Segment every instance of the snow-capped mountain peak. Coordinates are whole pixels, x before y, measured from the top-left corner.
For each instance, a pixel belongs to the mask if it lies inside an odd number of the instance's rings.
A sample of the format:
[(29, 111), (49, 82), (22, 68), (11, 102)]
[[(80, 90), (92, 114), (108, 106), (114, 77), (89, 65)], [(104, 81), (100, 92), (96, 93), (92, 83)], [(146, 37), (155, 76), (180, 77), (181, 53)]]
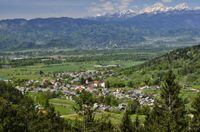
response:
[(132, 16), (133, 16), (137, 14), (137, 12), (133, 11), (135, 10), (129, 9), (127, 10), (123, 10), (116, 13), (115, 12), (116, 16), (118, 13), (118, 17), (122, 17), (127, 16), (125, 17)]
[(135, 10), (130, 9), (126, 10), (118, 11), (114, 13), (107, 13), (103, 14), (99, 14), (95, 17), (99, 17), (116, 18), (128, 18), (136, 16), (142, 14), (152, 14), (163, 13), (181, 11), (198, 10), (200, 10), (200, 8), (194, 7), (195, 8), (190, 8), (190, 6), (186, 3), (181, 3), (175, 6), (166, 6), (162, 3), (158, 2), (159, 3), (156, 3), (150, 6), (140, 10), (135, 11)]
[(169, 7), (164, 5), (165, 4), (159, 3), (157, 3), (151, 6), (147, 7), (140, 11), (140, 13), (152, 13), (163, 12), (174, 11), (178, 10), (177, 11), (185, 10), (189, 10), (190, 9), (188, 4), (187, 3), (183, 3), (179, 4), (174, 7), (170, 7), (169, 5)]
[(135, 11), (131, 9), (127, 9), (129, 10), (123, 10), (118, 13), (122, 15), (127, 15), (135, 13)]
[(137, 15), (137, 12), (133, 11), (135, 10), (129, 9), (128, 10), (124, 10), (115, 12), (116, 13), (111, 13), (97, 14), (96, 17), (117, 17), (115, 18), (119, 17), (117, 18), (124, 17), (129, 17)]
[(140, 11), (142, 13), (147, 13), (160, 12), (168, 11), (169, 9), (169, 8), (165, 6), (161, 3), (157, 3), (151, 6), (147, 7)]
[(182, 3), (177, 5), (173, 8), (176, 10), (189, 10), (190, 8), (188, 4), (186, 3)]

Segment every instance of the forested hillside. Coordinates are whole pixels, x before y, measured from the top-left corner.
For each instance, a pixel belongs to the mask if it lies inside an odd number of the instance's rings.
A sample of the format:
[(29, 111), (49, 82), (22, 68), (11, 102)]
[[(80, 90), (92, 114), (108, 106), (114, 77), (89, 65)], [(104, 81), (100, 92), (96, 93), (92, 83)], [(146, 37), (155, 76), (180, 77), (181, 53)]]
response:
[(164, 73), (169, 69), (173, 69), (173, 70), (177, 76), (177, 81), (179, 81), (182, 85), (189, 86), (187, 85), (194, 86), (192, 85), (199, 86), (200, 84), (200, 45), (199, 45), (191, 47), (175, 50), (168, 53), (160, 57), (156, 58), (138, 66), (130, 67), (131, 68), (121, 69), (122, 70), (116, 72), (117, 76), (112, 78), (107, 79), (111, 82), (111, 84), (115, 82), (115, 80), (120, 80), (124, 83), (121, 84), (122, 86), (129, 85), (137, 86), (142, 85), (156, 85), (161, 83), (159, 82), (163, 80), (163, 73)]
[(96, 49), (119, 48), (128, 48), (136, 46), (141, 46), (145, 47), (150, 45), (151, 48), (167, 46), (172, 47), (188, 46), (193, 45), (199, 42), (200, 31), (199, 28), (200, 12), (199, 10), (191, 11), (184, 11), (172, 12), (168, 12), (152, 14), (141, 14), (128, 18), (129, 19), (115, 18), (114, 21), (111, 17), (108, 22), (106, 17), (101, 18), (91, 19), (87, 18), (81, 19), (76, 19), (64, 17), (62, 18), (42, 18), (28, 20), (24, 19), (2, 20), (0, 22), (0, 50), (11, 50), (16, 49), (20, 50), (24, 49), (43, 48), (61, 48)]
[(132, 28), (111, 24), (105, 24), (95, 21), (84, 19), (60, 18), (50, 18), (46, 19), (36, 19), (30, 20), (20, 19), (8, 20), (0, 21), (0, 50), (19, 48), (17, 49), (38, 48), (51, 48), (55, 47), (60, 48), (77, 48), (77, 47), (85, 49), (91, 48), (104, 48), (109, 47), (113, 48), (119, 45), (127, 44), (131, 44), (139, 42), (144, 41), (144, 38), (137, 32), (137, 28)]
[(10, 83), (6, 83), (2, 81), (0, 81), (0, 131), (2, 132), (11, 131), (9, 132), (20, 131), (28, 131), (26, 132), (33, 131), (63, 131), (65, 126), (64, 124), (64, 120), (60, 118), (59, 114), (55, 112), (53, 107), (48, 105), (48, 102), (45, 108), (41, 108), (35, 104), (34, 105), (33, 100), (32, 100), (28, 97), (24, 95), (18, 90), (13, 87)]

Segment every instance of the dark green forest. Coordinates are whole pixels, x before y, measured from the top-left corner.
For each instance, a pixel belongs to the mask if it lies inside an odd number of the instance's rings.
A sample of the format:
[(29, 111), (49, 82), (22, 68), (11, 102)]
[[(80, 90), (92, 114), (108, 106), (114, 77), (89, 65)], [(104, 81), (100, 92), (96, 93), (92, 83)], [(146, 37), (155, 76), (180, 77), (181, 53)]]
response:
[(63, 131), (64, 129), (64, 120), (60, 118), (59, 114), (55, 112), (54, 108), (50, 106), (47, 106), (43, 112), (36, 108), (36, 106), (30, 98), (25, 95), (22, 95), (21, 92), (14, 88), (11, 83), (1, 82), (0, 83), (0, 131), (3, 132), (14, 132), (19, 131), (23, 132), (34, 131), (32, 132), (41, 131)]

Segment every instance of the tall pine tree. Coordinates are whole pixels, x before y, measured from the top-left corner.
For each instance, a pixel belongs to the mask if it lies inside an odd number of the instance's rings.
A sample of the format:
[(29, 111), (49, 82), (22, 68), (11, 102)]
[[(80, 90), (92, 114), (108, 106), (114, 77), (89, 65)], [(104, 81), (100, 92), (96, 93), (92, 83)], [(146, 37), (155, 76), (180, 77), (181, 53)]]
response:
[(156, 100), (155, 105), (151, 113), (147, 118), (146, 123), (146, 128), (148, 131), (167, 132), (180, 132), (184, 131), (187, 127), (186, 113), (185, 106), (185, 102), (179, 96), (180, 91), (181, 87), (175, 82), (175, 76), (171, 70), (167, 73), (166, 78), (166, 79), (162, 86), (161, 91), (160, 99)]
[(133, 132), (138, 132), (143, 131), (141, 129), (140, 122), (137, 114), (135, 121), (133, 123)]
[(193, 109), (192, 114), (193, 114), (193, 118), (191, 124), (191, 131), (194, 132), (199, 132), (200, 130), (200, 92), (197, 97), (194, 101), (192, 105)]
[(122, 121), (120, 127), (120, 131), (123, 132), (132, 132), (133, 130), (133, 126), (131, 125), (133, 125), (131, 120), (130, 117), (129, 112), (126, 110), (123, 116)]

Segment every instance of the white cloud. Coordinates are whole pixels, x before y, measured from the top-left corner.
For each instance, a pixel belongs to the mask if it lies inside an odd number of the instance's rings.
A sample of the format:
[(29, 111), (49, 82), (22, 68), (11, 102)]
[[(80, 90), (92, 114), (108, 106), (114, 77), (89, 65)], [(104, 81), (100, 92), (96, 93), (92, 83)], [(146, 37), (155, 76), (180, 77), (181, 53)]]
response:
[(164, 12), (178, 10), (186, 10), (193, 9), (195, 8), (191, 8), (187, 3), (179, 3), (178, 5), (172, 6), (166, 6), (162, 3), (158, 2), (159, 3), (156, 3), (150, 6), (148, 6), (145, 8), (140, 10), (140, 13), (145, 13), (160, 12)]
[(160, 0), (165, 3), (169, 3), (173, 1), (171, 0)]
[(195, 10), (200, 10), (200, 7), (194, 7)]
[(119, 11), (128, 10), (131, 3), (132, 2), (135, 0), (99, 0), (98, 2), (94, 2), (92, 6), (92, 7), (89, 8), (89, 11), (91, 11), (95, 13), (96, 14), (115, 13), (113, 12)]
[(112, 12), (114, 11), (114, 7), (112, 3), (112, 2), (104, 0), (100, 0), (100, 3), (93, 3), (93, 6), (89, 8), (89, 10), (97, 14), (101, 13)]
[(120, 0), (119, 6), (119, 10), (127, 10), (129, 6), (132, 1), (133, 0)]

